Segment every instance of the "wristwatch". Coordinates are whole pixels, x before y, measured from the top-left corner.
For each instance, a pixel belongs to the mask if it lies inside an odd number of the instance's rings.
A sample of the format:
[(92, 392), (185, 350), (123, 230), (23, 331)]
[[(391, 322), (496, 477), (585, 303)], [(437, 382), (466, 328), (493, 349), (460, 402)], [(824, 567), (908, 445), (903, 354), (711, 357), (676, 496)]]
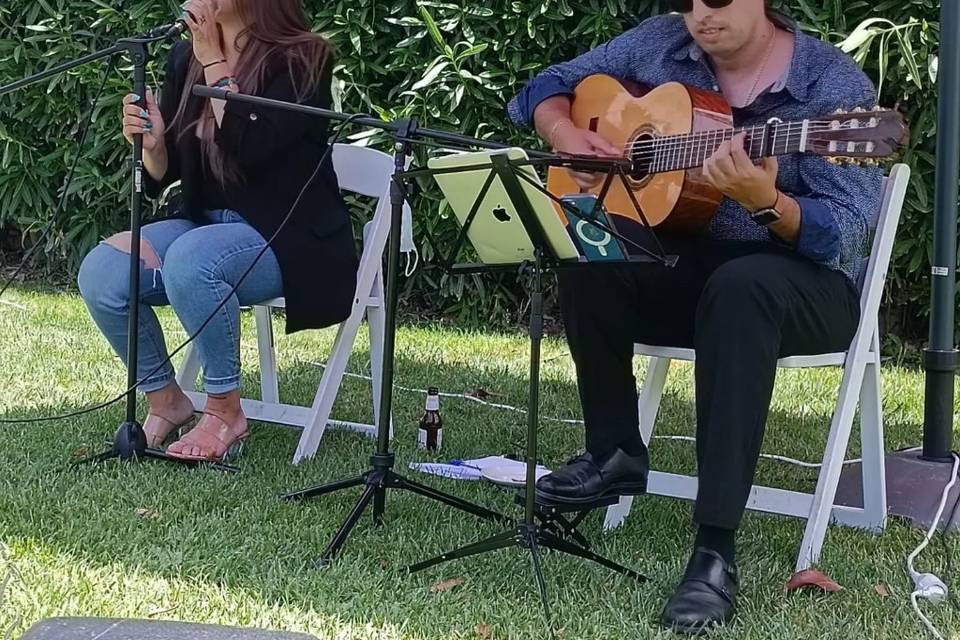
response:
[(778, 209), (781, 195), (778, 189), (777, 194), (777, 199), (772, 207), (762, 209), (750, 213), (750, 217), (752, 221), (761, 226), (766, 227), (780, 220), (782, 216), (781, 212)]

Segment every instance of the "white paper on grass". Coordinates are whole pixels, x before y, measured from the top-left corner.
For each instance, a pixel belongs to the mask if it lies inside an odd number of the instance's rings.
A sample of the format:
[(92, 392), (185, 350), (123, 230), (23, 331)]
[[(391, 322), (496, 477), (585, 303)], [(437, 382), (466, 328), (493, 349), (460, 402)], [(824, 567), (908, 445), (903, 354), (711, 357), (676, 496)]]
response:
[[(452, 479), (471, 481), (479, 481), (485, 477), (514, 478), (522, 486), (526, 471), (526, 462), (511, 459), (504, 456), (488, 456), (479, 459), (463, 460), (460, 464), (438, 463), (410, 463), (410, 469), (424, 473)], [(550, 472), (548, 468), (538, 465), (536, 472), (538, 478)]]

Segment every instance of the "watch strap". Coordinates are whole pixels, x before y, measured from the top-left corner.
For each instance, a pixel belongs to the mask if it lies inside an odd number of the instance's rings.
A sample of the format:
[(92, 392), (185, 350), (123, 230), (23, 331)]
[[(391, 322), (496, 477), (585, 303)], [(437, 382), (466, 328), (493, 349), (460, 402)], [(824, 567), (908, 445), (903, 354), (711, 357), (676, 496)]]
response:
[(759, 225), (764, 226), (768, 226), (780, 220), (782, 215), (778, 208), (782, 194), (777, 189), (777, 196), (776, 200), (772, 206), (755, 211), (750, 214), (750, 218)]

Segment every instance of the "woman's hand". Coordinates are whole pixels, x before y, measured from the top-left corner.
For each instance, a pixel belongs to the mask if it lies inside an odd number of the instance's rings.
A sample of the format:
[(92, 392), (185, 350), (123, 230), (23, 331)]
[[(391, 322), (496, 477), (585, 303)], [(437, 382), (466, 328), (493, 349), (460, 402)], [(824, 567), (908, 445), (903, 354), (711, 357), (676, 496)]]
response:
[(153, 92), (148, 88), (146, 92), (146, 110), (135, 104), (140, 98), (134, 94), (128, 94), (123, 98), (122, 127), (124, 137), (132, 144), (134, 135), (143, 133), (143, 141), (144, 151), (148, 153), (165, 150), (164, 142), (165, 124)]
[(191, 32), (194, 56), (201, 65), (210, 65), (225, 58), (222, 48), (220, 31), (218, 27), (219, 8), (215, 5), (214, 0), (191, 0), (185, 7), (185, 20)]

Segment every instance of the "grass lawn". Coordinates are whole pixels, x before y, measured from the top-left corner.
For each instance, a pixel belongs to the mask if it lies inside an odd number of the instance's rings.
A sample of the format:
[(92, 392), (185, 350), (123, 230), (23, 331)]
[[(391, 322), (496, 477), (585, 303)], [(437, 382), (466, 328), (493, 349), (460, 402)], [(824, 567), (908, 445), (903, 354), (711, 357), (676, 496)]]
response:
[[(96, 414), (49, 424), (0, 427), (0, 541), (7, 551), (0, 574), (10, 577), (0, 604), (0, 637), (16, 637), (40, 618), (59, 615), (151, 617), (309, 632), (322, 639), (545, 638), (546, 634), (527, 556), (519, 551), (504, 551), (410, 576), (402, 570), (407, 564), (498, 531), (499, 527), (403, 494), (388, 503), (387, 526), (377, 529), (364, 519), (335, 565), (317, 570), (312, 564), (352, 505), (355, 492), (300, 504), (280, 504), (276, 494), (363, 470), (373, 443), (355, 434), (329, 431), (315, 460), (294, 468), (289, 464), (299, 434), (278, 427), (256, 424), (237, 476), (149, 463), (69, 469), (70, 455), (83, 448), (97, 449), (123, 418), (122, 404)], [(743, 590), (738, 621), (722, 637), (783, 640), (819, 638), (922, 638), (924, 633), (910, 610), (903, 560), (922, 534), (895, 521), (882, 538), (832, 527), (820, 566), (845, 588), (839, 594), (784, 594), (802, 532), (802, 522), (748, 514), (739, 543)], [(652, 579), (644, 586), (566, 557), (547, 556), (545, 566), (552, 607), (564, 638), (667, 638), (655, 622), (684, 565), (691, 541), (690, 504), (651, 497), (639, 501), (624, 529), (603, 535), (600, 515), (591, 515), (583, 529), (601, 553), (643, 571)], [(109, 398), (123, 389), (125, 374), (74, 295), (41, 293), (20, 289), (5, 298), (23, 308), (0, 305), (0, 418), (35, 417), (75, 410)], [(496, 401), (519, 406), (525, 401), (527, 350), (523, 335), (467, 333), (445, 328), (407, 326), (398, 336), (397, 382), (403, 386), (459, 392), (483, 388), (498, 395)], [(835, 371), (780, 372), (764, 450), (806, 460), (819, 460), (840, 375)], [(451, 398), (443, 402), (445, 458), (512, 452), (524, 435), (523, 416)], [(335, 333), (326, 330), (278, 338), (282, 396), (302, 403), (311, 399)], [(890, 366), (884, 369), (884, 402), (888, 449), (918, 444), (922, 414), (922, 373)], [(544, 346), (543, 412), (550, 417), (580, 417), (572, 366), (563, 341), (551, 338)], [(660, 434), (693, 434), (694, 416), (691, 369), (674, 366), (660, 417)], [(395, 418), (399, 464), (422, 459), (414, 444), (423, 395), (398, 391)], [(542, 455), (547, 465), (559, 465), (582, 445), (581, 428), (546, 422), (542, 428)], [(511, 496), (493, 487), (424, 477), (427, 482), (499, 510), (513, 510)], [(764, 460), (758, 475), (762, 483), (809, 490), (815, 485), (815, 472)], [(346, 381), (334, 417), (367, 421), (371, 414), (368, 384), (359, 380)], [(652, 450), (657, 469), (691, 471), (695, 460), (690, 444), (658, 440)], [(242, 347), (249, 395), (256, 396), (256, 342), (248, 314)], [(960, 612), (945, 605), (925, 609), (948, 638), (960, 638)], [(936, 542), (920, 559), (921, 571), (945, 571), (944, 547)], [(186, 336), (170, 314), (162, 315), (171, 344)], [(367, 355), (359, 345), (349, 370), (367, 370)], [(432, 593), (433, 585), (457, 577), (464, 583), (443, 593)], [(960, 558), (960, 541), (954, 536), (948, 551)], [(879, 595), (877, 585), (888, 585), (889, 597)]]

